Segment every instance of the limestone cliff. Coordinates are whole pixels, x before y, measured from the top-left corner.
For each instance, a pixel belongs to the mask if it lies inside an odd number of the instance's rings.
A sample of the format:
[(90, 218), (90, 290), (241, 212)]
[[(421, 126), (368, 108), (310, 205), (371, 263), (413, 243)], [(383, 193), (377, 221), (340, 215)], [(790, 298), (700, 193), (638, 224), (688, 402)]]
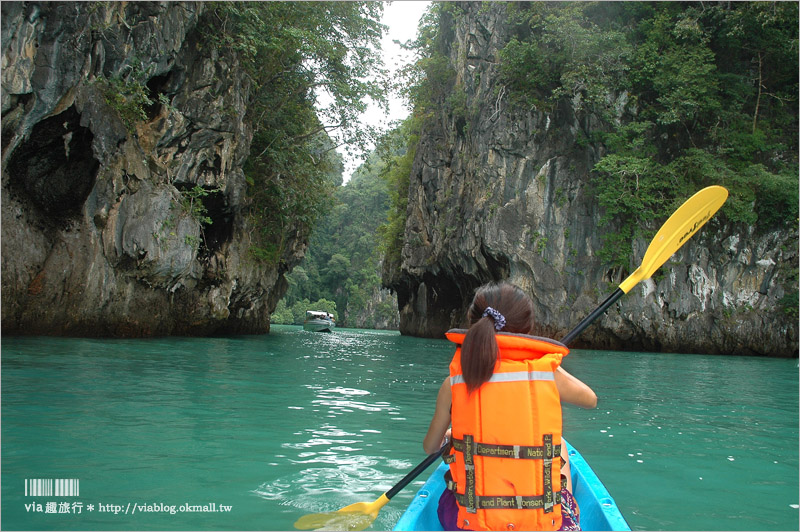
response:
[[(567, 103), (551, 114), (512, 105), (497, 82), (497, 53), (507, 40), (503, 4), (460, 3), (464, 15), (440, 31), (448, 37), (450, 63), (456, 72), (454, 91), (462, 88), (467, 99), (462, 112), (448, 112), (444, 106), (420, 141), (410, 179), (405, 237), (400, 263), (385, 266), (384, 283), (398, 293), (402, 334), (439, 337), (449, 328), (461, 325), (475, 288), (489, 281), (507, 279), (523, 287), (533, 298), (537, 320), (535, 334), (560, 338), (596, 307), (630, 272), (606, 266), (595, 254), (602, 246), (602, 235), (614, 228), (600, 226), (601, 213), (589, 186), (589, 173), (602, 154), (602, 146), (578, 140), (599, 125), (588, 118), (580, 118)], [(783, 312), (777, 301), (797, 289), (789, 273), (797, 264), (797, 230), (765, 233), (746, 227), (723, 225), (717, 217), (664, 265), (657, 275), (637, 286), (572, 344), (577, 347), (685, 352), (798, 356), (797, 319)], [(649, 241), (635, 241), (630, 270), (639, 264)], [(625, 95), (619, 95), (619, 107), (625, 106)]]
[(2, 333), (136, 336), (225, 332), (267, 332), (270, 313), (285, 290), (282, 274), (301, 260), (306, 240), (301, 230), (290, 236), (284, 255), (273, 266), (253, 260), (248, 252), (252, 230), (244, 214), (246, 182), (241, 168), (248, 154), (253, 131), (245, 119), (250, 88), (236, 61), (224, 52), (205, 45), (197, 26), (205, 6), (194, 2), (2, 2)]

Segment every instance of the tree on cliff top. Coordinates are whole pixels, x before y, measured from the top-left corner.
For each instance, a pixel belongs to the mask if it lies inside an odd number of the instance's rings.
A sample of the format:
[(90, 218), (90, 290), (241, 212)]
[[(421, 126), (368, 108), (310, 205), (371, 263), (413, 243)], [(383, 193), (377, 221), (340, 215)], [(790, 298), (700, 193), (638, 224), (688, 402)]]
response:
[[(245, 166), (251, 200), (251, 215), (259, 232), (252, 250), (256, 258), (277, 263), (284, 252), (287, 232), (296, 231), (306, 235), (330, 202), (333, 187), (341, 182), (341, 159), (327, 133), (337, 129), (347, 145), (364, 146), (370, 139), (371, 131), (360, 126), (359, 117), (366, 107), (366, 98), (385, 104), (384, 89), (379, 81), (384, 76), (378, 51), (384, 26), (379, 22), (383, 9), (381, 2), (214, 2), (205, 17), (209, 42), (235, 54), (253, 81), (253, 94), (247, 117), (255, 128), (250, 157)], [(327, 94), (329, 103), (318, 111), (317, 102), (320, 93)]]

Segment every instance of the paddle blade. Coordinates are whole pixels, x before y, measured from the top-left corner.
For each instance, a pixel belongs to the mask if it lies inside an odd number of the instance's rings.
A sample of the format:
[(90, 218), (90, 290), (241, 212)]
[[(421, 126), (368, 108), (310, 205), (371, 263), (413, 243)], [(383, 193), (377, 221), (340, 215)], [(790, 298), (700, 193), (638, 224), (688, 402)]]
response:
[(626, 293), (641, 281), (650, 278), (654, 272), (703, 226), (721, 207), (725, 202), (728, 196), (728, 191), (720, 186), (710, 186), (698, 192), (677, 209), (664, 224), (653, 239), (645, 254), (641, 264), (633, 273), (620, 284), (619, 288)]
[(295, 529), (302, 530), (348, 531), (357, 531), (364, 530), (372, 524), (376, 516), (358, 513), (340, 511), (312, 514), (306, 515), (297, 520), (294, 524)]
[(330, 512), (311, 514), (302, 517), (294, 523), (294, 527), (299, 530), (354, 531), (364, 530), (369, 527), (377, 517), (380, 510), (390, 499), (384, 494), (372, 503), (361, 502), (350, 505), (335, 512)]

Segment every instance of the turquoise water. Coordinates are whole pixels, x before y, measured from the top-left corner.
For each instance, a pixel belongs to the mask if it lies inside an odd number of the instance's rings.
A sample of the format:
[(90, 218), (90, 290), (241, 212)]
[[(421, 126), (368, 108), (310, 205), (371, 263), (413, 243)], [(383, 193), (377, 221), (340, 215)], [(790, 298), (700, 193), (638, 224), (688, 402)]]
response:
[[(446, 341), (410, 338), (391, 332), (342, 329), (330, 334), (303, 332), (299, 327), (275, 326), (271, 335), (205, 339), (105, 340), (34, 338), (2, 338), (2, 530), (291, 530), (296, 519), (308, 513), (332, 511), (352, 503), (373, 501), (424, 458), (420, 444), (453, 348)], [(596, 411), (565, 407), (565, 434), (600, 475), (634, 530), (798, 530), (798, 361), (762, 358), (575, 351), (564, 360), (565, 367), (593, 387), (601, 399)], [(80, 479), (79, 496), (25, 496), (25, 479)], [(390, 529), (423, 479), (419, 479), (382, 509), (372, 529)]]

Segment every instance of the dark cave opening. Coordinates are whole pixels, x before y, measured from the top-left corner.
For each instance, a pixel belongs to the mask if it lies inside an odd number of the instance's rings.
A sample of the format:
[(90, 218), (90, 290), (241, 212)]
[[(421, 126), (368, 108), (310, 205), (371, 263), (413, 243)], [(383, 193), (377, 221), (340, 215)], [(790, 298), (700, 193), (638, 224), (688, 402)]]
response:
[(166, 96), (164, 91), (171, 81), (171, 74), (169, 72), (163, 75), (155, 76), (147, 82), (147, 87), (150, 93), (150, 97), (153, 102), (149, 105), (145, 106), (145, 111), (149, 120), (153, 120), (161, 110), (161, 106), (165, 104), (162, 101), (162, 95)]
[(99, 165), (92, 151), (93, 134), (90, 129), (80, 125), (80, 115), (73, 106), (59, 114), (41, 121), (34, 126), (29, 137), (18, 146), (8, 161), (7, 169), (10, 189), (29, 199), (31, 203), (52, 219), (54, 223), (64, 222), (79, 216), (83, 205), (94, 185)]
[(204, 227), (204, 242), (207, 252), (211, 254), (219, 250), (223, 243), (231, 240), (233, 236), (233, 213), (227, 205), (227, 201), (222, 191), (215, 189), (204, 199), (204, 204), (208, 212), (208, 216), (212, 221), (212, 223)]
[[(200, 256), (210, 256), (220, 249), (224, 243), (231, 240), (233, 236), (233, 212), (230, 208), (223, 192), (219, 188), (207, 187), (202, 187), (207, 193), (199, 199), (205, 210), (204, 216), (210, 219), (210, 223), (202, 223), (202, 235), (199, 252)], [(183, 193), (194, 189), (195, 185), (183, 184), (177, 184), (177, 189)]]

